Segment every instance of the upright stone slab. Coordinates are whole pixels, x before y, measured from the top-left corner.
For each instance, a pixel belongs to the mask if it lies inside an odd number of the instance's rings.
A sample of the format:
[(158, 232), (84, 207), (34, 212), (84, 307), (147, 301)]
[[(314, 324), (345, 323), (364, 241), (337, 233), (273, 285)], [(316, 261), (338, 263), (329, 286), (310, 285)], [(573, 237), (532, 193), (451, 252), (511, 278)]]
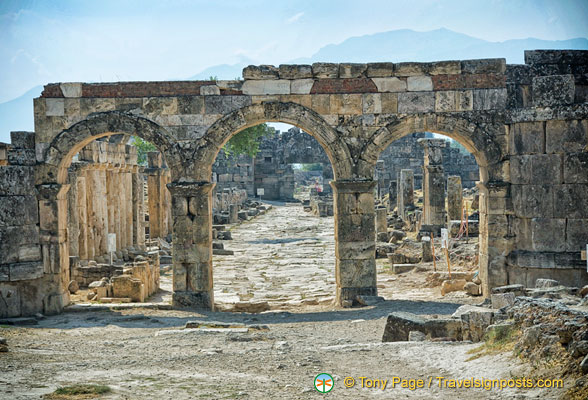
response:
[(447, 209), (448, 221), (456, 220), (460, 220), (462, 216), (462, 191), (461, 176), (449, 176), (447, 180)]
[(184, 182), (175, 182), (167, 185), (172, 195), (173, 237), (173, 305), (178, 307), (214, 309), (212, 265), (212, 190), (216, 184), (205, 182), (188, 183)]
[(402, 169), (400, 172), (398, 182), (398, 200), (397, 202), (398, 214), (402, 219), (406, 219), (406, 207), (414, 206), (414, 174), (412, 169)]
[(380, 207), (376, 209), (376, 230), (377, 234), (383, 233), (387, 233), (387, 209), (383, 207)]
[(338, 305), (353, 303), (359, 295), (377, 296), (375, 252), (375, 219), (374, 196), (375, 181), (331, 181), (334, 195), (335, 223), (336, 287), (336, 300)]
[(423, 184), (423, 217), (422, 221), (423, 225), (441, 226), (445, 225), (446, 220), (445, 215), (445, 189), (442, 150), (446, 145), (445, 139), (419, 139), (418, 142), (424, 149)]
[(389, 202), (388, 200), (389, 207), (389, 211), (392, 212), (393, 210), (397, 205), (397, 181), (390, 181), (388, 192), (389, 192)]
[(229, 223), (233, 224), (238, 222), (238, 214), (239, 206), (236, 204), (230, 204), (229, 207)]

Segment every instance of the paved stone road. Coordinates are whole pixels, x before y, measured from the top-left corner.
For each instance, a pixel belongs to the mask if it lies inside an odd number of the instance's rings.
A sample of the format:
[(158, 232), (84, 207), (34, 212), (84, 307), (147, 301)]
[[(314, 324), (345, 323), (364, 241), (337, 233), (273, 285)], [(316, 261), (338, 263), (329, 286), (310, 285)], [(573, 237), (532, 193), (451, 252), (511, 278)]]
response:
[(234, 256), (215, 256), (213, 260), (213, 271), (215, 303), (220, 307), (244, 301), (268, 301), (273, 308), (281, 306), (293, 306), (303, 304), (313, 304), (332, 301), (335, 294), (334, 222), (332, 217), (320, 218), (304, 211), (300, 204), (275, 205), (267, 213), (232, 228), (233, 241), (224, 241), (225, 248), (234, 251)]

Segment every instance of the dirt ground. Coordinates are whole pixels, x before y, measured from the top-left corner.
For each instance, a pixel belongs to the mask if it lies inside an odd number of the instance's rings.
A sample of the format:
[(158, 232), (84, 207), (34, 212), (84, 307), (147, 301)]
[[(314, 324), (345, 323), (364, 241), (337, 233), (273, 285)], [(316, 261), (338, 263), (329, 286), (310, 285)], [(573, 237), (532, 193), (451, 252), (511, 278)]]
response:
[[(333, 219), (309, 216), (299, 206), (277, 206), (265, 215), (232, 229), (234, 240), (225, 242), (228, 249), (235, 250), (235, 256), (217, 256), (214, 261), (215, 296), (220, 309), (229, 308), (231, 301), (269, 301), (273, 310), (258, 314), (223, 312), (194, 312), (159, 309), (169, 298), (169, 273), (161, 277), (164, 290), (155, 297), (155, 304), (127, 309), (120, 305), (101, 306), (91, 310), (70, 309), (61, 315), (44, 318), (32, 326), (0, 326), (0, 335), (7, 339), (9, 352), (0, 354), (0, 399), (36, 399), (62, 386), (91, 383), (107, 385), (113, 390), (103, 399), (304, 399), (321, 397), (359, 399), (377, 398), (444, 399), (547, 399), (560, 397), (560, 391), (535, 389), (458, 389), (440, 386), (438, 377), (449, 379), (496, 379), (528, 376), (529, 367), (508, 354), (484, 356), (471, 360), (469, 352), (480, 344), (440, 342), (411, 342), (381, 343), (387, 316), (392, 311), (404, 311), (422, 315), (450, 315), (463, 303), (479, 303), (483, 299), (456, 292), (441, 297), (438, 287), (426, 288), (426, 275), (433, 265), (425, 264), (418, 270), (399, 275), (392, 275), (385, 260), (378, 260), (378, 288), (385, 301), (366, 308), (338, 309), (331, 305), (334, 292), (334, 243), (332, 239)], [(314, 378), (321, 373), (329, 373), (335, 380), (331, 393), (321, 394), (314, 387)], [(403, 379), (423, 379), (425, 387), (412, 390), (391, 383), (395, 377)], [(365, 387), (373, 379), (387, 380), (386, 389), (362, 387), (362, 376)], [(184, 329), (187, 321), (207, 321), (210, 327)], [(211, 327), (211, 321), (232, 323), (231, 327)], [(344, 383), (349, 376), (355, 379), (355, 385), (348, 389)], [(467, 262), (455, 268), (471, 269)]]

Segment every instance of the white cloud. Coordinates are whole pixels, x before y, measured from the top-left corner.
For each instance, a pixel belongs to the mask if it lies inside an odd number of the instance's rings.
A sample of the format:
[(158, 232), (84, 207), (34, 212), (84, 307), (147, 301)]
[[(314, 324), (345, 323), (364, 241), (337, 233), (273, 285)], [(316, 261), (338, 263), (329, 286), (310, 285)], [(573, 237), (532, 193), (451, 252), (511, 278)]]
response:
[(299, 12), (286, 20), (286, 23), (291, 24), (298, 21), (304, 14), (304, 12)]

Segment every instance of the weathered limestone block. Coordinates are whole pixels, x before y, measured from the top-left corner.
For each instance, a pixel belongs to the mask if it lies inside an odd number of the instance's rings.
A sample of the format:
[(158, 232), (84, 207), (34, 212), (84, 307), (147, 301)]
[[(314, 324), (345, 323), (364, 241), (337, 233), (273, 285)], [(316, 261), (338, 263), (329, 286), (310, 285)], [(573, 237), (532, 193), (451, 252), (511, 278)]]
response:
[(27, 196), (34, 195), (36, 191), (34, 184), (34, 171), (32, 167), (26, 166), (2, 166), (0, 169), (0, 196)]
[(11, 284), (0, 283), (0, 302), (4, 305), (0, 309), (0, 317), (4, 318), (9, 317), (15, 317), (21, 315), (21, 295), (18, 286)]
[(514, 305), (515, 299), (515, 294), (511, 292), (506, 292), (508, 293), (491, 294), (492, 308), (495, 309), (499, 309), (505, 307), (509, 307), (513, 305)]
[(572, 104), (574, 101), (575, 90), (574, 75), (555, 75), (553, 76), (541, 76), (533, 77), (532, 89), (533, 95), (533, 105), (540, 107)]
[(476, 342), (482, 341), (487, 327), (493, 323), (494, 319), (493, 310), (481, 307), (467, 305), (463, 305), (452, 315), (455, 317), (459, 317), (461, 320), (461, 324), (463, 340), (469, 340)]
[(545, 141), (544, 126), (543, 122), (526, 122), (524, 123), (519, 123), (512, 125), (510, 132), (510, 148), (511, 154), (540, 154), (544, 152)]
[(376, 232), (379, 233), (387, 233), (387, 212), (386, 208), (377, 208), (376, 211)]
[(243, 79), (247, 80), (254, 79), (279, 79), (279, 69), (272, 65), (265, 65), (255, 66), (251, 65), (244, 68), (242, 73)]
[(450, 338), (456, 340), (461, 340), (462, 336), (462, 329), (461, 322), (457, 319), (440, 318), (436, 319), (425, 319), (412, 313), (400, 312), (394, 312), (388, 316), (382, 340), (384, 342), (407, 341), (411, 332), (419, 331), (431, 339), (438, 338)]
[[(545, 151), (548, 153), (571, 153), (586, 152), (586, 147), (588, 144), (588, 120), (581, 121), (575, 120), (570, 121), (554, 120), (550, 120), (545, 123)], [(539, 124), (544, 124), (540, 122)]]
[(394, 71), (394, 64), (387, 62), (380, 62), (376, 63), (368, 63), (367, 66), (366, 76), (372, 78), (387, 77), (391, 77)]
[(145, 290), (145, 286), (140, 279), (134, 278), (129, 275), (123, 275), (115, 277), (111, 279), (112, 283), (113, 297), (118, 298), (131, 298), (131, 301), (136, 302), (144, 302), (146, 297)]
[(433, 112), (435, 107), (435, 94), (432, 92), (407, 92), (407, 93), (398, 93), (398, 112), (401, 113), (411, 114), (420, 113)]
[(406, 80), (400, 79), (396, 77), (386, 77), (384, 78), (372, 78), (372, 80), (376, 86), (379, 92), (407, 92), (407, 84)]
[(291, 84), (289, 80), (285, 80), (246, 80), (243, 85), (242, 90), (244, 94), (251, 95), (268, 95), (275, 94), (279, 95), (286, 94), (290, 94), (290, 86)]
[(446, 280), (442, 282), (441, 287), (441, 295), (443, 296), (448, 293), (456, 291), (461, 291), (464, 287), (467, 282), (465, 279), (449, 279), (451, 280)]
[(353, 63), (340, 63), (339, 66), (339, 78), (356, 78), (364, 76), (367, 69), (367, 64)]
[(407, 79), (407, 91), (433, 91), (433, 86), (431, 78), (428, 76), (409, 76)]
[(321, 79), (328, 78), (337, 78), (339, 73), (339, 65), (332, 63), (313, 63), (312, 65), (313, 77)]
[(474, 89), (473, 92), (473, 110), (500, 110), (506, 108), (507, 93), (506, 89)]
[(38, 211), (38, 205), (36, 196), (0, 196), (0, 227), (5, 226), (14, 226), (29, 225), (38, 223), (39, 218)]
[(425, 262), (429, 262), (433, 261), (433, 257), (432, 244), (431, 240), (429, 236), (424, 236), (421, 238), (422, 248), (422, 261)]
[(506, 72), (506, 60), (503, 58), (498, 58), (494, 59), (485, 59), (465, 60), (461, 61), (461, 72), (465, 74), (502, 74)]
[(312, 78), (312, 69), (311, 65), (289, 65), (281, 64), (278, 71), (280, 79), (297, 79)]

